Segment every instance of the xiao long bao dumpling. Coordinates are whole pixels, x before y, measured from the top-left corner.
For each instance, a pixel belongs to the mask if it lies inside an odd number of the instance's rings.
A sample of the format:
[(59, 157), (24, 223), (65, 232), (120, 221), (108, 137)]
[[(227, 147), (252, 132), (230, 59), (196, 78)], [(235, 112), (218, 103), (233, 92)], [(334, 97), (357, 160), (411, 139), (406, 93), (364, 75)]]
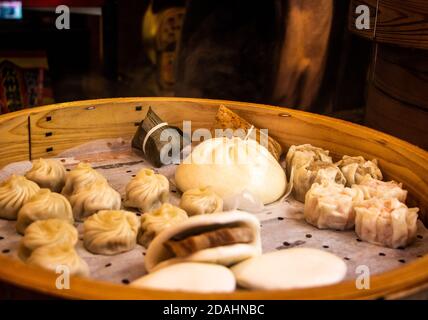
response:
[(290, 177), (291, 173), (291, 169), (294, 168), (295, 170), (312, 162), (319, 161), (328, 163), (332, 163), (332, 159), (329, 155), (329, 151), (321, 148), (315, 147), (310, 144), (305, 144), (301, 145), (292, 145), (289, 149), (287, 153), (286, 160), (286, 166), (287, 172)]
[(121, 197), (119, 193), (111, 187), (109, 185), (106, 181), (100, 180), (80, 188), (71, 195), (69, 199), (71, 204), (75, 220), (80, 221), (89, 216), (101, 210), (119, 210), (121, 206)]
[(346, 179), (348, 188), (354, 184), (359, 184), (367, 174), (374, 179), (382, 180), (383, 176), (378, 166), (376, 159), (366, 161), (362, 156), (351, 157), (345, 155), (342, 159), (335, 164), (340, 168)]
[(35, 195), (22, 206), (18, 213), (18, 220), (16, 224), (16, 229), (19, 233), (23, 234), (28, 226), (35, 221), (39, 220), (54, 219), (61, 219), (67, 221), (72, 224), (74, 223), (73, 214), (70, 203), (68, 201), (64, 196), (58, 193), (52, 192), (48, 189), (41, 189)]
[(18, 233), (23, 234), (28, 226), (35, 221), (40, 220), (53, 219), (51, 218), (61, 219), (73, 224), (74, 222), (71, 205), (63, 195), (53, 192), (48, 189), (41, 189), (37, 194), (32, 197), (29, 201), (24, 204), (18, 213), (17, 220), (16, 229)]
[(237, 137), (230, 138), (224, 137), (219, 138), (209, 139), (204, 141), (194, 148), (190, 155), (178, 166), (175, 175), (175, 180), (179, 189), (183, 192), (192, 189), (198, 188), (211, 187), (214, 192), (224, 199), (231, 196), (242, 193), (245, 190), (262, 201), (264, 205), (273, 202), (280, 198), (284, 194), (286, 187), (286, 179), (285, 172), (269, 151), (254, 140), (244, 140)]
[(363, 201), (355, 207), (356, 215), (355, 230), (360, 239), (371, 243), (393, 248), (404, 247), (411, 243), (415, 238), (417, 229), (418, 208), (409, 208), (404, 204), (398, 200), (393, 198), (388, 199), (372, 198), (373, 199)]
[(76, 228), (66, 221), (58, 219), (49, 219), (45, 220), (40, 220), (33, 223), (25, 230), (25, 234), (20, 243), (18, 253), (21, 260), (26, 261), (33, 251), (40, 247), (56, 244), (64, 243), (74, 247), (77, 243), (78, 239), (78, 233)]
[(355, 214), (354, 205), (363, 200), (363, 194), (360, 189), (344, 187), (346, 186), (325, 180), (320, 184), (314, 183), (308, 192), (306, 193), (304, 209), (304, 216), (306, 221), (310, 224), (320, 229), (346, 230), (354, 227), (355, 221)]
[(333, 164), (319, 161), (300, 167), (294, 172), (293, 181), (293, 185), (294, 195), (297, 201), (305, 202), (305, 196), (307, 192), (311, 187), (313, 183), (320, 183), (324, 180), (334, 182), (340, 184), (345, 185), (346, 180), (339, 168)]
[(47, 188), (55, 192), (61, 192), (62, 189), (65, 183), (66, 170), (60, 161), (53, 159), (44, 159), (40, 158), (39, 160), (34, 160), (32, 163), (32, 169), (27, 172), (25, 176), (26, 178), (35, 182), (42, 188)]
[(180, 223), (188, 219), (187, 213), (183, 210), (177, 207), (167, 203), (165, 203), (159, 208), (155, 211), (143, 214), (141, 218), (141, 233), (139, 236), (138, 242), (143, 246), (147, 246), (153, 238), (164, 230), (170, 227)]
[(137, 208), (143, 212), (148, 212), (158, 208), (169, 199), (169, 182), (167, 178), (160, 174), (156, 174), (152, 169), (141, 169), (138, 173), (128, 184), (126, 187), (126, 193), (125, 206), (133, 208)]
[(365, 199), (369, 199), (373, 197), (380, 198), (396, 198), (400, 201), (404, 203), (407, 197), (407, 190), (402, 189), (402, 184), (394, 181), (389, 181), (387, 182), (374, 179), (369, 175), (366, 175), (362, 180), (360, 184), (354, 186), (363, 191)]
[(56, 272), (58, 267), (62, 268), (67, 267), (70, 275), (74, 275), (86, 277), (89, 276), (89, 269), (88, 265), (78, 254), (73, 246), (65, 243), (58, 244), (47, 246), (43, 246), (35, 249), (27, 261), (28, 265), (39, 267)]
[(139, 225), (139, 220), (133, 212), (108, 210), (102, 210), (86, 219), (84, 223), (84, 228), (83, 239), (85, 248), (89, 251), (96, 254), (113, 255), (131, 250), (135, 247)]
[(189, 216), (218, 212), (223, 211), (223, 202), (222, 198), (217, 195), (210, 187), (202, 188), (190, 189), (183, 193), (180, 203), (180, 207), (187, 212)]
[(11, 177), (0, 184), (0, 218), (12, 220), (16, 219), (18, 212), (24, 204), (36, 194), (40, 189), (38, 185), (22, 176), (11, 175)]
[(65, 185), (61, 193), (67, 197), (71, 196), (76, 190), (82, 187), (88, 186), (97, 181), (101, 181), (108, 182), (102, 175), (92, 168), (90, 164), (81, 162), (71, 171), (66, 175)]

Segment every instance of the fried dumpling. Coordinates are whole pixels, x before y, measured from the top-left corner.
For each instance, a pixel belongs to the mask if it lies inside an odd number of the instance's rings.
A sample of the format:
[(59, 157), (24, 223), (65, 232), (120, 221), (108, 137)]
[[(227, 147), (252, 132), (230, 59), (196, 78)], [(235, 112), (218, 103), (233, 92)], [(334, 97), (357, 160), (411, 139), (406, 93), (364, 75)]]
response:
[(347, 181), (346, 186), (350, 187), (354, 184), (359, 184), (363, 179), (367, 175), (371, 176), (373, 179), (382, 180), (383, 176), (378, 166), (377, 159), (370, 160), (366, 160), (361, 156), (350, 157), (345, 155), (342, 159), (336, 163), (344, 175)]
[(398, 183), (394, 181), (389, 181), (387, 182), (374, 179), (369, 175), (366, 175), (359, 184), (355, 186), (363, 191), (365, 199), (369, 199), (374, 197), (379, 198), (396, 198), (400, 201), (404, 203), (407, 197), (407, 190), (402, 189), (402, 183)]
[(363, 200), (364, 197), (362, 191), (358, 189), (345, 187), (344, 185), (335, 183), (330, 181), (325, 180), (320, 184), (315, 182), (306, 194), (304, 208), (304, 219), (310, 224), (320, 229), (346, 230), (354, 227), (355, 221), (355, 214), (354, 205)]
[(40, 247), (50, 245), (64, 243), (71, 246), (75, 246), (78, 240), (78, 233), (75, 227), (66, 221), (58, 219), (48, 219), (46, 220), (42, 220), (36, 221), (26, 228), (24, 237), (21, 240), (18, 251), (18, 255), (24, 262), (31, 255), (34, 250)]
[(385, 199), (373, 198), (372, 199), (363, 201), (355, 207), (356, 215), (355, 230), (359, 238), (365, 241), (375, 244), (392, 248), (404, 247), (410, 244), (415, 238), (417, 230), (417, 221), (419, 208), (408, 208), (405, 204), (394, 198)]
[(161, 207), (154, 211), (143, 214), (141, 218), (141, 233), (138, 240), (139, 243), (144, 246), (147, 246), (153, 238), (164, 230), (170, 227), (180, 223), (188, 219), (188, 215), (185, 211), (179, 208), (168, 203), (164, 203)]
[(47, 188), (55, 192), (61, 192), (62, 189), (65, 183), (66, 170), (60, 161), (53, 159), (45, 159), (41, 158), (38, 160), (34, 160), (32, 163), (32, 167), (25, 175), (26, 178), (37, 183), (41, 188)]
[(277, 200), (285, 193), (287, 182), (285, 173), (281, 166), (267, 149), (256, 141), (251, 139), (246, 140), (236, 137), (231, 138), (224, 137), (205, 140), (194, 148), (190, 154), (177, 168), (175, 175), (175, 180), (178, 188), (183, 192), (192, 189), (204, 187), (211, 187), (213, 191), (223, 199), (227, 197), (239, 194), (245, 190), (259, 199), (265, 204), (271, 203)]
[(135, 247), (139, 225), (139, 220), (133, 212), (117, 210), (102, 210), (91, 216), (84, 221), (84, 228), (83, 239), (85, 248), (89, 251), (96, 254), (113, 255), (131, 250)]
[(67, 197), (68, 197), (80, 188), (85, 187), (92, 184), (97, 181), (102, 181), (106, 182), (106, 178), (92, 168), (90, 164), (81, 162), (72, 170), (66, 174), (65, 185), (61, 193)]
[(222, 198), (217, 195), (209, 186), (205, 188), (190, 189), (183, 193), (179, 206), (186, 211), (189, 216), (218, 212), (223, 211), (223, 202)]
[(18, 213), (16, 228), (17, 232), (23, 234), (28, 226), (35, 221), (39, 220), (54, 219), (61, 219), (67, 221), (72, 225), (74, 222), (71, 205), (63, 195), (53, 192), (48, 189), (40, 189), (40, 191), (32, 197), (29, 201), (24, 204)]
[(143, 212), (148, 212), (158, 208), (169, 199), (169, 182), (167, 178), (161, 174), (157, 174), (151, 169), (144, 168), (138, 172), (138, 174), (130, 181), (126, 187), (126, 198), (124, 204), (126, 207), (137, 208)]
[(89, 269), (88, 265), (78, 254), (73, 246), (65, 243), (39, 247), (33, 251), (32, 255), (28, 259), (26, 264), (39, 267), (56, 272), (58, 267), (61, 267), (61, 272), (63, 267), (67, 267), (70, 275), (74, 275), (86, 277), (89, 276)]
[(11, 175), (11, 177), (0, 184), (0, 218), (12, 220), (16, 219), (19, 211), (24, 204), (40, 190), (39, 186), (34, 182), (29, 180), (22, 176)]
[(93, 183), (77, 189), (69, 198), (75, 220), (80, 221), (89, 216), (101, 210), (119, 210), (121, 206), (121, 197), (119, 193), (111, 187), (109, 185), (106, 181), (100, 180)]
[(345, 185), (346, 180), (339, 168), (335, 164), (317, 161), (301, 167), (294, 172), (293, 179), (293, 187), (295, 199), (299, 201), (304, 202), (306, 193), (311, 187), (313, 183), (320, 183), (325, 180)]
[(290, 176), (292, 167), (296, 170), (301, 167), (309, 164), (316, 161), (320, 161), (328, 163), (332, 163), (332, 159), (329, 155), (329, 151), (324, 149), (313, 146), (310, 144), (304, 144), (302, 145), (292, 145), (289, 149), (286, 156), (286, 167), (288, 175)]

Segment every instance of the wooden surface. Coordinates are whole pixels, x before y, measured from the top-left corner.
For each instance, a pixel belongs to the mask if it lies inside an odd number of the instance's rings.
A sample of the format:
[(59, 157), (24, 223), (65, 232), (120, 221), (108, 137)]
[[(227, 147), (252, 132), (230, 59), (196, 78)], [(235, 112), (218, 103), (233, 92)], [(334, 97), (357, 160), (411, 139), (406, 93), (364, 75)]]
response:
[(21, 112), (17, 113), (13, 113), (0, 116), (0, 168), (9, 163), (17, 161), (29, 159), (29, 149), (30, 149), (28, 137), (28, 116), (27, 112)]
[[(182, 120), (193, 120), (193, 129), (200, 127), (209, 127), (220, 104), (224, 104), (259, 128), (269, 128), (269, 133), (285, 147), (295, 144), (310, 143), (330, 150), (336, 159), (342, 155), (361, 155), (367, 158), (377, 158), (387, 179), (394, 179), (404, 183), (410, 194), (410, 201), (421, 208), (421, 218), (428, 226), (428, 153), (408, 143), (383, 133), (343, 121), (322, 116), (289, 109), (254, 104), (226, 101), (178, 98), (120, 98), (89, 101), (81, 101), (49, 106), (28, 110), (31, 120), (31, 148), (34, 155), (42, 156), (47, 147), (53, 147), (51, 154), (89, 140), (105, 137), (129, 137), (135, 129), (132, 122), (143, 117), (148, 106), (152, 106), (160, 116), (173, 125), (179, 125)], [(72, 298), (106, 298), (113, 299), (150, 298), (181, 299), (185, 298), (240, 299), (326, 298), (369, 298), (384, 297), (428, 283), (428, 256), (394, 270), (371, 278), (371, 290), (357, 290), (352, 281), (328, 287), (283, 291), (240, 291), (234, 294), (218, 295), (204, 295), (151, 291), (75, 278), (69, 290), (57, 290), (54, 285), (55, 275), (45, 271), (32, 269), (19, 262), (0, 255), (0, 280), (14, 285), (32, 289), (45, 294)], [(3, 162), (16, 161), (17, 155), (12, 153), (4, 153)], [(13, 114), (0, 117), (0, 122), (14, 123)], [(52, 140), (43, 138), (45, 130), (53, 130)], [(142, 106), (141, 111), (134, 112), (135, 106)], [(13, 128), (13, 125), (2, 125), (0, 128)], [(86, 110), (86, 108), (95, 106), (95, 110)], [(51, 115), (51, 121), (46, 121), (47, 115)], [(4, 143), (2, 134), (0, 136), (0, 144)], [(106, 110), (108, 114), (102, 114), (101, 110)], [(21, 111), (17, 116), (25, 116)]]
[[(350, 8), (350, 17), (348, 26), (351, 31), (359, 35), (381, 43), (388, 43), (405, 47), (428, 49), (428, 1), (424, 0), (352, 0)], [(355, 7), (361, 4), (369, 6), (371, 13), (371, 23), (377, 23), (368, 30), (357, 30), (355, 26)], [(377, 18), (373, 22), (373, 9), (376, 17), (377, 11)]]

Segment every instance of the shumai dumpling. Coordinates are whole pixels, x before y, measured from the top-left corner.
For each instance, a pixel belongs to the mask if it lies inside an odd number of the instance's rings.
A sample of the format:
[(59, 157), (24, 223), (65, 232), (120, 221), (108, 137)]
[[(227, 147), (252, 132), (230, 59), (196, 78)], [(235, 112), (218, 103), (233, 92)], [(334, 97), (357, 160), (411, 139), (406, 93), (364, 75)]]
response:
[(139, 226), (139, 220), (133, 212), (117, 210), (102, 210), (91, 216), (84, 221), (84, 228), (83, 239), (85, 248), (89, 251), (96, 254), (113, 255), (131, 250), (135, 247), (136, 243)]
[(288, 175), (290, 176), (292, 167), (296, 170), (301, 167), (316, 161), (320, 161), (328, 163), (332, 163), (332, 159), (329, 155), (329, 151), (324, 149), (313, 146), (310, 144), (305, 144), (301, 145), (292, 145), (289, 149), (286, 156), (286, 167)]
[(67, 197), (71, 196), (75, 192), (80, 188), (88, 186), (98, 181), (102, 181), (107, 182), (104, 176), (103, 176), (98, 172), (92, 168), (90, 164), (81, 162), (72, 170), (66, 174), (65, 185), (61, 193)]
[(37, 183), (41, 188), (47, 188), (55, 192), (61, 192), (62, 189), (65, 183), (66, 170), (60, 161), (53, 159), (44, 159), (40, 158), (39, 160), (34, 160), (32, 163), (32, 168), (25, 175), (26, 178)]
[(217, 195), (210, 187), (190, 189), (183, 193), (179, 206), (186, 211), (189, 216), (218, 212), (223, 211), (223, 202), (222, 198)]
[(305, 196), (307, 192), (311, 187), (313, 183), (320, 183), (325, 180), (345, 185), (346, 180), (339, 168), (335, 164), (318, 161), (301, 167), (297, 169), (294, 173), (293, 178), (293, 185), (294, 195), (297, 201), (305, 202)]
[(23, 234), (28, 226), (35, 221), (39, 220), (54, 219), (61, 219), (73, 224), (74, 220), (71, 206), (67, 199), (63, 195), (53, 192), (48, 189), (40, 189), (40, 191), (32, 197), (29, 201), (24, 204), (18, 213), (17, 220), (16, 229), (18, 233)]
[(392, 248), (404, 247), (411, 243), (415, 238), (417, 230), (417, 221), (419, 208), (408, 208), (405, 204), (394, 198), (385, 199), (377, 198), (373, 198), (359, 203), (355, 208), (356, 213), (355, 230), (359, 238), (367, 242)]
[(331, 181), (324, 180), (321, 184), (315, 182), (305, 195), (304, 214), (305, 220), (310, 224), (320, 229), (346, 230), (354, 227), (355, 221), (355, 214), (354, 205), (363, 200), (363, 194), (361, 190), (354, 188), (349, 188)]
[(170, 227), (180, 223), (188, 219), (188, 215), (185, 211), (179, 208), (168, 203), (164, 203), (161, 207), (154, 211), (143, 214), (141, 218), (141, 233), (138, 240), (139, 243), (144, 246), (147, 246), (153, 238), (164, 230)]
[(402, 189), (402, 183), (398, 183), (394, 181), (389, 181), (387, 182), (374, 179), (369, 175), (366, 175), (359, 184), (355, 186), (363, 191), (365, 199), (369, 199), (374, 197), (379, 198), (396, 198), (400, 201), (404, 203), (407, 197), (407, 190)]
[(64, 243), (45, 246), (35, 249), (27, 261), (28, 265), (40, 267), (57, 273), (57, 267), (67, 267), (70, 275), (74, 275), (86, 277), (89, 276), (89, 268), (87, 263), (79, 256), (74, 247), (74, 246)]
[(350, 187), (354, 184), (359, 184), (363, 179), (367, 175), (371, 176), (373, 179), (382, 180), (383, 176), (378, 166), (377, 159), (370, 160), (366, 160), (361, 156), (352, 157), (344, 155), (342, 159), (336, 163), (344, 175), (347, 181), (346, 186)]
[(40, 247), (56, 244), (64, 243), (71, 246), (76, 246), (78, 239), (78, 233), (76, 228), (68, 222), (60, 219), (48, 219), (46, 220), (40, 220), (33, 223), (26, 228), (24, 237), (21, 240), (18, 251), (18, 255), (24, 262), (31, 255), (33, 251)]
[(130, 181), (126, 187), (126, 193), (125, 206), (133, 208), (137, 208), (143, 212), (148, 212), (158, 208), (169, 199), (169, 182), (167, 178), (161, 174), (157, 174), (151, 169), (144, 168), (138, 172), (138, 174)]
[(80, 188), (73, 193), (69, 198), (75, 220), (80, 221), (101, 210), (119, 210), (121, 206), (121, 197), (119, 193), (111, 187), (109, 185), (106, 181), (100, 180)]
[(19, 211), (23, 205), (37, 193), (40, 189), (38, 185), (34, 182), (29, 180), (22, 176), (11, 175), (11, 177), (0, 184), (0, 218), (15, 220)]

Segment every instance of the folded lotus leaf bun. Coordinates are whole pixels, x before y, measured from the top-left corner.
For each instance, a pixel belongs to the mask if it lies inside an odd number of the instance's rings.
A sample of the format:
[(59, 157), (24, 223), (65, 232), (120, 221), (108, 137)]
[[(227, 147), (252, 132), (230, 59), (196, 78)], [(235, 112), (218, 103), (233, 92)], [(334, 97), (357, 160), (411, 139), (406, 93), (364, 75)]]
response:
[[(221, 264), (228, 266), (251, 257), (261, 254), (260, 224), (257, 218), (251, 214), (240, 211), (228, 211), (230, 212), (215, 213), (207, 215), (200, 215), (194, 216), (172, 227), (166, 229), (156, 236), (149, 246), (145, 258), (145, 266), (147, 271), (151, 272), (157, 269), (173, 264), (183, 262), (201, 262)], [(214, 227), (227, 227), (230, 226), (242, 226), (250, 229), (253, 237), (252, 241), (248, 243), (239, 243), (209, 248), (197, 251), (185, 257), (176, 257), (166, 248), (165, 243), (176, 236), (184, 234), (196, 233), (199, 231)]]

